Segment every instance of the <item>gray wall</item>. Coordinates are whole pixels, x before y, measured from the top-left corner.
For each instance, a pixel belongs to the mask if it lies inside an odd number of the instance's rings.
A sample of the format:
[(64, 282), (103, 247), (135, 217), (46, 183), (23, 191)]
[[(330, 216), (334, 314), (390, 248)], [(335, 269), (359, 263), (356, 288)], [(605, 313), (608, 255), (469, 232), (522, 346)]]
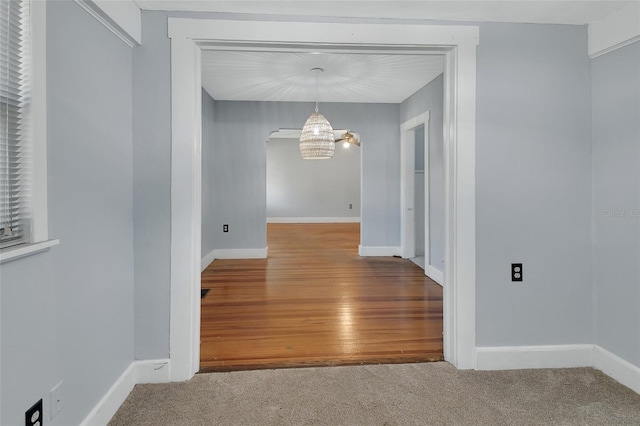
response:
[[(477, 75), (476, 202), (477, 261), (476, 302), (477, 346), (568, 344), (590, 343), (593, 339), (591, 258), (591, 199), (590, 66), (587, 54), (587, 27), (553, 25), (482, 24), (478, 50)], [(524, 281), (516, 284), (510, 281), (511, 262), (523, 262)]]
[(595, 343), (640, 367), (640, 105), (640, 42), (622, 48), (591, 60), (592, 90), (593, 171), (593, 280), (595, 287)]
[(215, 103), (212, 97), (203, 89), (202, 92), (202, 193), (202, 230), (201, 251), (203, 257), (209, 254), (214, 248), (214, 226), (213, 219), (214, 215), (213, 182), (214, 166), (213, 145), (214, 113)]
[[(586, 26), (468, 23), (481, 26), (477, 59), (477, 171), (476, 175), (477, 219), (477, 344), (481, 346), (587, 343), (593, 341), (590, 226), (591, 196), (590, 68), (586, 50)], [(168, 356), (169, 292), (170, 284), (168, 263), (169, 243), (170, 111), (170, 51), (166, 31), (168, 13), (143, 11), (143, 46), (137, 49), (134, 61), (134, 112), (137, 132), (134, 141), (136, 237), (136, 357), (160, 358)], [(372, 167), (376, 176), (364, 182), (363, 201), (377, 199), (391, 206), (399, 206), (399, 174), (394, 165), (399, 163), (398, 137), (379, 143), (378, 149), (367, 149), (368, 136), (363, 135), (363, 167)], [(362, 227), (374, 230), (374, 234), (363, 233), (363, 245), (398, 245), (400, 241), (400, 207), (368, 214), (363, 204)], [(171, 13), (181, 17), (287, 20), (291, 18), (277, 16)], [(262, 144), (243, 157), (259, 173), (265, 174), (252, 155), (264, 155), (264, 134), (261, 130), (254, 139)], [(509, 263), (524, 261), (525, 283), (513, 284), (509, 281)], [(265, 247), (264, 232), (256, 223), (255, 239), (243, 238), (236, 247)], [(264, 193), (251, 186), (243, 195), (259, 201), (253, 213), (256, 217), (264, 215)], [(337, 18), (299, 18), (310, 21), (357, 22), (381, 22), (377, 20)], [(436, 22), (388, 20), (392, 23), (432, 24)], [(291, 126), (297, 127), (307, 113), (301, 110)], [(242, 129), (243, 140), (250, 133)], [(273, 126), (265, 126), (264, 131), (273, 130)]]
[(360, 149), (352, 145), (345, 149), (342, 143), (338, 143), (333, 157), (327, 161), (315, 161), (302, 159), (300, 152), (298, 139), (284, 139), (272, 138), (267, 144), (267, 183), (267, 218), (298, 217), (323, 217), (327, 218), (360, 217)]
[[(215, 206), (214, 223), (215, 249), (266, 248), (266, 140), (271, 131), (280, 128), (296, 128), (302, 125), (315, 106), (310, 103), (276, 102), (250, 102), (216, 101), (214, 137), (214, 167), (213, 182)], [(322, 103), (319, 108), (335, 128), (351, 128), (361, 135), (363, 186), (362, 194), (361, 239), (364, 246), (399, 246), (399, 104), (364, 104)], [(229, 233), (222, 233), (222, 224), (229, 224)]]
[[(134, 356), (133, 313), (132, 131), (132, 50), (73, 2), (51, 2), (47, 4), (48, 190), (50, 236), (62, 242), (48, 251), (1, 265), (1, 338), (1, 425), (24, 425), (24, 413), (38, 398), (44, 398), (46, 425), (71, 425), (80, 423), (132, 361)], [(52, 422), (48, 416), (48, 393), (61, 379), (64, 409)]]
[[(46, 252), (1, 265), (1, 424), (21, 424), (24, 411), (40, 397), (45, 397), (57, 381), (64, 380), (65, 408), (50, 425), (79, 424), (133, 359), (163, 358), (169, 356), (170, 246), (170, 45), (166, 36), (167, 12), (143, 12), (143, 45), (132, 51), (73, 2), (52, 2), (47, 6), (50, 236), (61, 239), (61, 245)], [(637, 43), (588, 62), (585, 26), (480, 24), (477, 77), (477, 346), (587, 343), (594, 341), (592, 301), (595, 295), (595, 342), (640, 366), (638, 340), (638, 235), (637, 218), (604, 216), (604, 210), (638, 208), (638, 162)], [(336, 127), (351, 127), (361, 132), (365, 179), (363, 194), (363, 245), (399, 245), (399, 138), (400, 106), (376, 105), (369, 109), (329, 104), (322, 107)], [(265, 176), (265, 135), (276, 127), (298, 127), (313, 106), (295, 111), (255, 105), (229, 108), (250, 113), (255, 126), (239, 132), (244, 143), (235, 151), (228, 149), (229, 161), (252, 169), (248, 176)], [(250, 221), (266, 215), (265, 193), (250, 179), (238, 188), (243, 197), (253, 200)], [(509, 283), (509, 262), (524, 261), (524, 284)], [(257, 229), (253, 239), (237, 234), (243, 247), (264, 247), (264, 230)], [(221, 118), (222, 131), (228, 134), (243, 115), (230, 112)], [(591, 151), (591, 90), (593, 94), (593, 174)], [(595, 293), (591, 276), (591, 258), (596, 279)], [(591, 245), (592, 217), (595, 245)], [(349, 123), (340, 122), (351, 111)], [(174, 14), (178, 16), (231, 16)]]
[[(445, 208), (444, 185), (443, 118), (444, 76), (440, 75), (419, 90), (401, 104), (401, 123), (409, 120), (425, 112), (430, 110), (429, 135), (429, 202), (430, 258), (426, 262), (440, 271), (444, 271), (445, 235)], [(418, 159), (416, 156), (416, 169), (420, 166), (424, 167), (424, 157)], [(416, 131), (416, 140), (424, 134)]]
[(135, 296), (135, 333), (136, 359), (159, 359), (169, 357), (170, 291), (170, 249), (171, 119), (170, 86), (170, 42), (167, 36), (167, 19), (164, 13), (142, 12), (142, 45), (134, 49), (133, 62), (133, 153), (134, 175), (133, 188), (134, 202)]

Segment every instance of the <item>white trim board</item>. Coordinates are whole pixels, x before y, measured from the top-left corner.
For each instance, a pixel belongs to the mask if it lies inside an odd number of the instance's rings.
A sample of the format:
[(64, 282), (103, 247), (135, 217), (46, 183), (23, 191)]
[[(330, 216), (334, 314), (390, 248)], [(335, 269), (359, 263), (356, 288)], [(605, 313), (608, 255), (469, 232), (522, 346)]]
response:
[(426, 275), (434, 281), (440, 285), (443, 286), (444, 280), (444, 275), (442, 271), (440, 271), (431, 265), (426, 265), (425, 270), (425, 275)]
[(267, 223), (360, 223), (360, 217), (267, 217)]
[(31, 202), (32, 206), (31, 241), (35, 243), (49, 241), (48, 224), (48, 176), (47, 169), (48, 165), (47, 146), (47, 50), (46, 11), (47, 4), (43, 1), (32, 0), (30, 4), (31, 22), (31, 44), (32, 76), (31, 97), (32, 103), (31, 107), (32, 159), (31, 169), (32, 177), (31, 181), (32, 191)]
[(31, 244), (23, 244), (10, 247), (0, 250), (0, 264), (26, 256), (44, 251), (60, 243), (59, 239), (49, 240)]
[[(415, 129), (420, 126), (424, 126), (424, 168), (428, 171), (429, 159), (429, 133), (430, 111), (425, 112), (402, 123), (400, 127), (401, 134), (400, 143), (401, 171), (401, 245), (403, 258), (415, 258), (415, 137)], [(429, 172), (423, 174), (425, 189), (424, 211), (425, 227), (425, 249), (424, 257), (426, 262), (430, 258), (429, 220), (429, 199), (428, 192), (429, 184), (428, 180)], [(449, 166), (445, 162), (445, 175)]]
[(599, 370), (620, 383), (628, 387), (640, 395), (640, 367), (634, 365), (601, 347), (595, 344), (593, 356), (593, 367)]
[(588, 25), (588, 53), (590, 58), (594, 58), (601, 55), (605, 54), (640, 40), (640, 3), (635, 2), (629, 4), (601, 19), (593, 22)]
[[(338, 46), (347, 44), (354, 45), (398, 45), (423, 46), (436, 46), (475, 45), (479, 44), (479, 26), (429, 25), (363, 24), (291, 22), (244, 21), (205, 19), (169, 18), (168, 25), (168, 38), (179, 38), (188, 37), (193, 40), (212, 41), (238, 41), (283, 43), (290, 42), (301, 44), (334, 44)], [(376, 31), (370, 31), (374, 26)]]
[(559, 345), (537, 346), (476, 347), (477, 357), (477, 370), (504, 370), (523, 369), (587, 367), (592, 366), (593, 344), (584, 344), (580, 345)]
[(105, 0), (75, 0), (75, 2), (105, 27), (130, 47), (140, 46), (141, 42), (141, 36), (142, 32), (141, 25), (141, 11), (132, 0), (109, 1)]
[(592, 367), (601, 371), (610, 377), (640, 394), (640, 367), (634, 365), (603, 348), (593, 344), (578, 344), (574, 345), (522, 346), (496, 347), (476, 347), (477, 370), (505, 370), (551, 368), (565, 368)]
[(359, 245), (358, 250), (360, 256), (365, 257), (380, 257), (401, 256), (402, 248), (395, 246), (365, 246)]
[(170, 360), (166, 359), (154, 360), (135, 361), (131, 363), (114, 383), (82, 422), (80, 426), (96, 426), (107, 425), (114, 415), (133, 389), (136, 384), (149, 383), (161, 383), (168, 382), (170, 378)]
[(213, 249), (213, 255), (214, 259), (262, 259), (267, 258), (268, 254), (268, 247), (264, 248), (246, 249)]
[(202, 182), (201, 167), (202, 128), (201, 123), (201, 49), (189, 38), (172, 38), (171, 43), (171, 118), (172, 122), (171, 135), (171, 255), (170, 321), (169, 348), (172, 364), (172, 380), (178, 381), (189, 380), (199, 369), (200, 343), (201, 273), (199, 269), (201, 265), (201, 186)]
[(476, 75), (476, 48), (479, 43), (479, 27), (471, 25), (412, 25), (317, 23), (168, 18), (168, 34), (171, 39), (171, 145), (171, 305), (169, 342), (172, 380), (180, 381), (191, 378), (199, 368), (200, 334), (201, 198), (201, 133), (197, 129), (201, 129), (201, 48), (221, 47), (230, 50), (248, 47), (272, 51), (292, 46), (305, 51), (343, 51), (376, 53), (402, 50), (419, 54), (445, 54), (444, 84), (445, 88), (444, 113), (445, 162), (453, 165), (445, 177), (447, 191), (445, 225), (447, 238), (445, 259), (447, 283), (444, 287), (444, 357), (457, 368), (475, 368), (475, 282), (476, 278), (475, 207)]
[(215, 259), (215, 249), (211, 251), (201, 259), (201, 272), (203, 272)]
[(268, 257), (268, 247), (263, 249), (215, 249), (211, 251), (201, 259), (200, 271), (201, 273), (216, 259), (262, 259)]
[(135, 361), (136, 373), (136, 384), (162, 383), (166, 383), (170, 381), (170, 359), (155, 359), (153, 360), (141, 360)]

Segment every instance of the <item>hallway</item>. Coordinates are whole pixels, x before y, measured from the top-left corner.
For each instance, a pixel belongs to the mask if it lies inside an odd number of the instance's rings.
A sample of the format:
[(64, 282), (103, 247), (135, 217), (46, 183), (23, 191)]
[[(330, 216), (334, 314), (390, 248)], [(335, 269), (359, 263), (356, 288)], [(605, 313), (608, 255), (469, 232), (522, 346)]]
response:
[(202, 300), (201, 343), (201, 372), (312, 366), (415, 362), (443, 360), (442, 326), (442, 287), (426, 277), (421, 269), (410, 261), (398, 258), (362, 257), (358, 256), (359, 224), (268, 224), (268, 259), (216, 260), (202, 273), (202, 290), (210, 289)]

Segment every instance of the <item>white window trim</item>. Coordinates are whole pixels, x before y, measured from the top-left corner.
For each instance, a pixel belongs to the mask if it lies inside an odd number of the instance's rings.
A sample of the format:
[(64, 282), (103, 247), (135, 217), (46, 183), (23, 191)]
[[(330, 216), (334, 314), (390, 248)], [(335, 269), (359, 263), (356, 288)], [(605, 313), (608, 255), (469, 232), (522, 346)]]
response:
[(31, 85), (32, 99), (31, 109), (32, 137), (32, 180), (33, 188), (31, 204), (32, 208), (31, 237), (30, 243), (10, 247), (0, 250), (0, 263), (38, 252), (58, 244), (59, 240), (49, 240), (48, 233), (47, 167), (47, 116), (46, 81), (46, 1), (30, 0), (30, 16), (32, 67)]
[(46, 85), (47, 81), (46, 74), (46, 2), (31, 0), (31, 46), (33, 67), (32, 72), (32, 87), (33, 163), (33, 184), (32, 205), (33, 209), (32, 236), (32, 241), (37, 243), (48, 240), (47, 183), (47, 105), (46, 96), (47, 92)]
[(47, 240), (42, 242), (29, 244), (23, 244), (11, 247), (4, 249), (0, 252), (0, 263), (2, 263), (24, 257), (29, 255), (38, 253), (48, 249), (54, 246), (59, 244), (59, 240), (55, 239), (56, 240)]

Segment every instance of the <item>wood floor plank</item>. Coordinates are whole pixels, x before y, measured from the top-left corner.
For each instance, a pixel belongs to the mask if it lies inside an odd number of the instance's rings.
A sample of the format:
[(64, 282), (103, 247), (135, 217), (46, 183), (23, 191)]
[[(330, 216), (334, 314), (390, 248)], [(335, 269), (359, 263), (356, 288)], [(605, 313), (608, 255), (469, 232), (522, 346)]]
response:
[(269, 259), (215, 260), (202, 274), (202, 289), (211, 289), (202, 301), (201, 324), (201, 371), (219, 371), (306, 366), (434, 361), (443, 359), (442, 288), (424, 275), (423, 271), (410, 261), (397, 258), (362, 258), (358, 256), (359, 224), (268, 224)]

